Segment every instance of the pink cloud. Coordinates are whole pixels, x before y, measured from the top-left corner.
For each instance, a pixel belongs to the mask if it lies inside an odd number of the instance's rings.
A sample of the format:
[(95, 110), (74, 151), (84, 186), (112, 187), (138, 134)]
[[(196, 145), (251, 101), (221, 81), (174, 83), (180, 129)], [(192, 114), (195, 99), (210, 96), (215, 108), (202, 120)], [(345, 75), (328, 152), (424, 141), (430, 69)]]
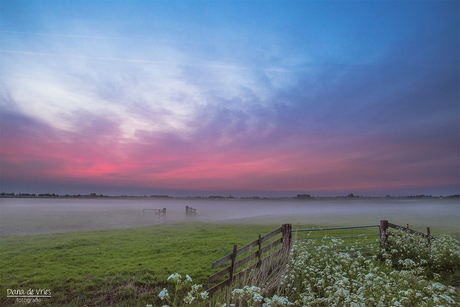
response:
[(2, 166), (2, 180), (32, 180), (51, 183), (90, 184), (197, 190), (287, 191), (388, 190), (409, 187), (423, 187), (455, 184), (459, 177), (451, 169), (459, 162), (449, 157), (439, 159), (428, 151), (433, 144), (404, 144), (369, 140), (365, 142), (351, 138), (347, 139), (296, 138), (271, 144), (267, 142), (254, 147), (250, 145), (250, 140), (244, 138), (240, 144), (215, 145), (215, 138), (203, 139), (199, 142), (193, 139), (183, 139), (175, 135), (152, 134), (143, 138), (121, 139), (121, 134), (115, 123), (105, 120), (76, 132), (63, 132), (25, 118), (21, 118), (17, 125), (24, 125), (22, 131), (11, 129), (2, 134), (1, 158)]

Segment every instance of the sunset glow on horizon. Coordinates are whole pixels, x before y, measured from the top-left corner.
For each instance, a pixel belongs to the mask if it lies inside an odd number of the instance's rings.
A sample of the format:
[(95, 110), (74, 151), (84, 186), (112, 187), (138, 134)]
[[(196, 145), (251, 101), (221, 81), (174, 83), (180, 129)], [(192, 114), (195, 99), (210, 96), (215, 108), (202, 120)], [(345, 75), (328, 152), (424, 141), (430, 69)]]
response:
[(6, 1), (0, 0), (0, 168), (1, 192), (48, 193), (158, 194), (197, 195), (208, 192), (242, 195), (280, 196), (307, 193), (318, 195), (341, 195), (348, 192), (360, 195), (458, 194), (460, 183), (460, 124), (459, 1), (331, 1)]

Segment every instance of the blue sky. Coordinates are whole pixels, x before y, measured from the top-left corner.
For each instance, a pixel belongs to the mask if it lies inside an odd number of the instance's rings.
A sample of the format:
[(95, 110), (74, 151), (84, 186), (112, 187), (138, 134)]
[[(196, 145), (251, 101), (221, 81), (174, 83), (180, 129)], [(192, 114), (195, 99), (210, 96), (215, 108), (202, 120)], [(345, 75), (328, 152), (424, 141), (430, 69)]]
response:
[(101, 192), (123, 191), (117, 194), (161, 192), (191, 194), (206, 191), (239, 194), (290, 195), (298, 192), (325, 195), (345, 193), (384, 195), (389, 194), (459, 194), (459, 35), (459, 3), (455, 1), (0, 1), (0, 94), (2, 191), (62, 193), (96, 189)]

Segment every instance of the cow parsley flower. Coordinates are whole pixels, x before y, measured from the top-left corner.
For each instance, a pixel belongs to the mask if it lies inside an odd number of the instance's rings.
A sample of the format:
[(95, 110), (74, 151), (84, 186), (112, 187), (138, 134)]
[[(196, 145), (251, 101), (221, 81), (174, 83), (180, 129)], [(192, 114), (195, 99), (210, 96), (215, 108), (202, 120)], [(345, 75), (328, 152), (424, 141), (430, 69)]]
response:
[(165, 298), (169, 298), (168, 290), (165, 288), (159, 293), (158, 297), (159, 296), (161, 300), (164, 300)]

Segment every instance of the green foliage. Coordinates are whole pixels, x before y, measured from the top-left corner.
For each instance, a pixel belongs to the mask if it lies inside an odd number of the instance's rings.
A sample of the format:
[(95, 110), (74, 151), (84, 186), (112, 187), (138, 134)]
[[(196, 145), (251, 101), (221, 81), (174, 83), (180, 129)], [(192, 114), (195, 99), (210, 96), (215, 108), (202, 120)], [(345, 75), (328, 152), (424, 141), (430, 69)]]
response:
[(211, 263), (229, 253), (234, 243), (242, 246), (256, 239), (257, 233), (266, 234), (280, 225), (239, 225), (204, 223), (174, 223), (132, 228), (113, 229), (29, 235), (9, 235), (0, 237), (0, 301), (7, 306), (14, 303), (14, 299), (8, 298), (6, 289), (21, 289), (38, 288), (51, 290), (51, 299), (43, 299), (40, 306), (102, 306), (112, 304), (120, 306), (145, 306), (149, 302), (161, 307), (158, 294), (165, 287), (172, 286), (165, 280), (174, 272), (188, 272), (197, 283), (207, 285), (207, 278), (212, 274)]
[(443, 304), (450, 306), (459, 300), (459, 295), (453, 287), (447, 287), (439, 283), (426, 280), (418, 280), (419, 274), (414, 261), (407, 261), (401, 264), (410, 269), (400, 271), (382, 265), (373, 259), (367, 259), (358, 251), (341, 252), (333, 246), (343, 242), (337, 240), (312, 250), (308, 250), (312, 245), (305, 243), (296, 245), (294, 249), (294, 256), (286, 277), (285, 297), (298, 306), (432, 306)]
[[(424, 263), (420, 257), (415, 258), (421, 262), (416, 262), (408, 258), (395, 261), (398, 269), (392, 268), (393, 260), (382, 263), (374, 259), (367, 258), (358, 251), (351, 248), (344, 252), (342, 246), (340, 249), (335, 246), (343, 244), (343, 240), (333, 240), (318, 247), (315, 242), (299, 243), (295, 245), (292, 251), (292, 257), (282, 283), (282, 288), (277, 296), (265, 293), (263, 288), (247, 287), (233, 290), (232, 297), (234, 306), (249, 306), (260, 307), (283, 306), (361, 306), (372, 307), (395, 306), (458, 306), (460, 299), (460, 294), (456, 288), (429, 279), (420, 268), (420, 264)], [(452, 238), (438, 241), (435, 249), (439, 249), (440, 253), (434, 251), (432, 258), (443, 259), (442, 263), (450, 269), (457, 256), (458, 246)], [(402, 253), (402, 257), (409, 255), (414, 256), (415, 241), (410, 240), (404, 243), (407, 250)]]
[[(442, 236), (432, 244), (430, 251), (427, 245), (416, 237), (402, 234), (382, 249), (377, 259), (366, 257), (361, 252), (350, 247), (336, 247), (343, 244), (343, 240), (334, 239), (329, 241), (322, 241), (322, 245), (317, 245), (317, 241), (309, 241), (296, 244), (292, 250), (290, 260), (276, 290), (260, 282), (256, 287), (249, 282), (237, 285), (235, 289), (226, 290), (230, 295), (225, 298), (225, 289), (220, 295), (224, 300), (213, 300), (213, 306), (239, 307), (324, 306), (360, 306), (373, 307), (396, 306), (458, 306), (460, 302), (460, 293), (456, 288), (431, 279), (427, 272), (457, 270), (460, 251), (458, 241), (451, 237)], [(393, 249), (389, 253), (387, 249), (390, 245)]]
[[(0, 284), (2, 305), (14, 305), (14, 299), (6, 298), (6, 289), (21, 289), (38, 288), (51, 290), (51, 299), (42, 299), (41, 306), (145, 306), (149, 303), (153, 306), (186, 306), (186, 296), (191, 306), (200, 306), (205, 298), (201, 295), (207, 287), (207, 277), (216, 271), (211, 270), (211, 263), (229, 253), (234, 243), (241, 247), (256, 239), (258, 233), (263, 235), (272, 231), (280, 225), (221, 225), (209, 223), (176, 223), (145, 227), (31, 235), (12, 235), (0, 237)], [(397, 238), (391, 238), (379, 257), (380, 261), (368, 259), (357, 251), (342, 252), (331, 246), (341, 241), (319, 241), (295, 244), (288, 266), (280, 271), (276, 286), (268, 285), (260, 270), (256, 278), (247, 278), (243, 284), (234, 284), (238, 288), (225, 292), (220, 300), (213, 297), (213, 306), (224, 305), (269, 307), (292, 306), (453, 306), (458, 304), (460, 297), (457, 289), (445, 285), (459, 285), (460, 246), (458, 241), (449, 236), (439, 236), (439, 240), (432, 241), (431, 251), (425, 242), (411, 236), (402, 236)], [(201, 288), (182, 278), (180, 285), (171, 276), (176, 272), (187, 272)], [(168, 292), (172, 301), (161, 300), (159, 295), (165, 288)], [(344, 232), (333, 235), (350, 235)]]
[(421, 278), (428, 278), (442, 281), (443, 283), (458, 287), (460, 284), (460, 242), (452, 236), (440, 235), (436, 240), (432, 240), (429, 246), (427, 240), (416, 235), (406, 233), (399, 231), (395, 231), (393, 236), (390, 236), (379, 254), (379, 260), (383, 261), (389, 266), (398, 270), (416, 270)]

